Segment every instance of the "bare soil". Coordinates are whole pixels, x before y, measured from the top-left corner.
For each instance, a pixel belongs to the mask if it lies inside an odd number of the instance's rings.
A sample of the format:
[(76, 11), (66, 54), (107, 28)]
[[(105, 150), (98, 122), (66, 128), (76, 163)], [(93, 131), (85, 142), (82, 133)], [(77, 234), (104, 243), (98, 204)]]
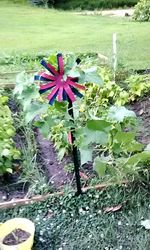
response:
[(140, 125), (138, 134), (138, 138), (140, 142), (146, 145), (150, 143), (150, 99), (149, 97), (145, 97), (135, 102), (131, 105), (132, 110), (134, 111), (139, 119), (139, 125)]
[(84, 15), (94, 16), (97, 15), (106, 16), (121, 17), (129, 17), (133, 15), (134, 9), (130, 8), (128, 9), (120, 9), (106, 10), (102, 10), (88, 11), (84, 11), (78, 12), (75, 14)]
[(27, 232), (21, 229), (16, 229), (14, 230), (4, 238), (3, 243), (4, 244), (10, 246), (18, 245), (19, 244), (24, 242), (30, 237), (30, 233)]
[(74, 178), (73, 174), (69, 174), (64, 170), (64, 166), (72, 161), (71, 157), (67, 157), (61, 162), (58, 161), (57, 153), (56, 152), (54, 146), (52, 142), (43, 138), (39, 132), (39, 130), (37, 129), (35, 134), (39, 151), (39, 156), (40, 166), (41, 164), (44, 168), (46, 172), (48, 178), (48, 182), (55, 188), (58, 190), (63, 188), (62, 187), (66, 184), (70, 184), (72, 183)]

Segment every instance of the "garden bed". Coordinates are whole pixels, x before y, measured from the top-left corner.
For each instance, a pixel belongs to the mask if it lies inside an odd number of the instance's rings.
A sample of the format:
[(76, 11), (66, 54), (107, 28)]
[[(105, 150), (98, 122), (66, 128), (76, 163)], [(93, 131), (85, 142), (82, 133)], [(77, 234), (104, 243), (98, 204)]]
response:
[[(68, 172), (64, 170), (64, 166), (68, 164), (73, 164), (71, 155), (66, 157), (60, 162), (58, 159), (57, 153), (52, 142), (43, 138), (38, 129), (34, 128), (31, 132), (34, 136), (36, 144), (37, 154), (36, 160), (37, 166), (42, 173), (46, 177), (46, 181), (45, 185), (49, 186), (53, 194), (53, 192), (57, 194), (62, 194), (66, 185), (71, 186), (75, 190), (75, 179), (74, 175), (72, 171), (68, 173)], [(23, 164), (22, 166), (23, 159), (20, 159), (17, 165), (17, 170), (15, 170), (13, 174), (7, 173), (0, 177), (0, 207), (3, 207), (3, 204), (14, 206), (13, 204), (23, 204), (30, 203), (30, 198), (32, 201), (32, 196), (28, 191), (32, 183), (27, 181), (22, 181), (22, 172)], [(16, 147), (21, 151), (25, 147), (27, 146), (27, 139), (24, 134), (23, 128), (17, 125), (16, 134), (13, 139)], [(83, 179), (83, 187), (85, 187), (87, 181), (93, 176), (92, 163), (84, 165), (86, 166), (82, 167), (81, 176)], [(21, 122), (21, 116), (18, 107), (12, 97), (9, 101), (9, 107), (12, 113), (12, 117), (14, 117), (14, 124), (16, 124), (16, 116), (18, 117), (20, 124), (24, 124), (23, 118)], [(48, 195), (38, 196), (33, 197), (33, 200), (44, 200), (50, 196)], [(107, 185), (104, 184), (96, 187), (97, 188), (102, 188)], [(88, 177), (86, 174), (92, 175)], [(31, 147), (34, 145), (30, 145)], [(85, 191), (89, 188), (85, 189)]]
[[(145, 150), (150, 142), (150, 136), (148, 132), (149, 120), (150, 115), (148, 109), (150, 105), (150, 100), (146, 96), (149, 92), (149, 80), (148, 75), (144, 76), (125, 74), (120, 85), (117, 74), (117, 84), (112, 80), (112, 72), (106, 68), (101, 68), (98, 63), (96, 70), (92, 68), (88, 70), (83, 69), (86, 64), (84, 57), (83, 62), (76, 64), (77, 60), (74, 55), (70, 54), (63, 57), (66, 68), (73, 67), (68, 74), (76, 74), (80, 75), (77, 81), (81, 78), (85, 85), (74, 84), (75, 78), (70, 77), (73, 85), (85, 91), (82, 103), (78, 100), (74, 107), (75, 115), (73, 119), (73, 124), (69, 116), (69, 108), (65, 102), (55, 101), (52, 106), (48, 105), (45, 97), (40, 97), (39, 92), (39, 84), (41, 89), (46, 87), (41, 82), (35, 85), (35, 81), (40, 78), (38, 74), (33, 82), (31, 75), (22, 72), (17, 77), (16, 86), (14, 92), (15, 99), (10, 98), (9, 105), (16, 129), (16, 134), (13, 138), (15, 145), (21, 152), (21, 157), (17, 163), (12, 174), (4, 174), (4, 182), (1, 181), (0, 193), (1, 199), (8, 207), (15, 204), (27, 204), (35, 200), (36, 201), (44, 200), (51, 195), (63, 194), (66, 187), (76, 190), (76, 181), (74, 170), (72, 152), (74, 145), (68, 136), (73, 127), (77, 127), (75, 132), (77, 137), (75, 142), (78, 146), (81, 158), (80, 177), (83, 190), (85, 191), (92, 188), (100, 189), (113, 184), (126, 184), (139, 175), (136, 171), (142, 172), (142, 166), (138, 167), (139, 162), (145, 163), (148, 157), (149, 148)], [(137, 129), (135, 123), (135, 114), (131, 110), (135, 111), (141, 124), (136, 135)], [(49, 58), (52, 64), (56, 64), (54, 59), (56, 55), (51, 55)], [(92, 59), (87, 58), (89, 66), (93, 66), (93, 56)], [(42, 61), (42, 65), (45, 65), (46, 61)], [(74, 62), (76, 66), (76, 71), (74, 71), (74, 67)], [(58, 54), (56, 59), (60, 58), (60, 54)], [(131, 140), (131, 147), (128, 145)], [(76, 92), (81, 97), (81, 93)], [(145, 171), (149, 171), (147, 166)], [(11, 79), (11, 75), (7, 78)], [(51, 75), (47, 77), (55, 77)], [(58, 156), (61, 157), (58, 161)]]
[[(47, 181), (46, 185), (50, 185), (53, 194), (54, 191), (54, 195), (62, 195), (64, 189), (66, 185), (72, 185), (72, 188), (75, 189), (75, 185), (74, 174), (65, 172), (64, 167), (68, 162), (72, 164), (71, 157), (64, 158), (63, 162), (59, 162), (56, 151), (52, 142), (43, 138), (38, 129), (34, 129), (34, 134), (38, 151), (37, 163), (39, 167), (43, 170), (46, 177)], [(0, 185), (0, 208), (7, 207), (13, 207), (15, 203), (15, 205), (26, 205), (31, 203), (35, 201), (39, 201), (44, 200), (51, 196), (51, 194), (45, 194), (41, 196), (34, 195), (31, 198), (30, 193), (28, 196), (28, 190), (31, 183), (17, 181), (21, 175), (21, 171), (20, 174), (16, 172), (12, 175), (9, 174), (5, 175), (5, 181), (1, 180)], [(147, 145), (150, 141), (149, 126), (150, 113), (149, 115), (150, 100), (149, 97), (145, 97), (135, 102), (129, 107), (136, 113), (140, 120), (141, 126), (140, 126), (138, 139), (143, 143)], [(90, 185), (90, 180), (96, 176), (93, 170), (92, 162), (81, 167), (81, 177), (83, 181), (83, 191), (87, 191), (89, 189), (102, 189), (112, 184), (101, 184), (93, 186)], [(20, 134), (18, 132), (14, 139), (16, 146), (21, 150), (22, 145), (25, 143), (25, 138)], [(9, 104), (11, 110), (14, 114), (16, 111), (16, 106), (14, 101), (10, 101)], [(124, 183), (122, 184), (127, 184), (126, 180)]]

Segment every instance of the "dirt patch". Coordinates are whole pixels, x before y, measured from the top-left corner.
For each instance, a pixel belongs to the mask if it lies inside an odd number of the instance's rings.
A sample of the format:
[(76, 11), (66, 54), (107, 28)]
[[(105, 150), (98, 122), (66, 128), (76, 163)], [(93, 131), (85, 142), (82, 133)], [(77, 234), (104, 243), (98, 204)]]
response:
[(16, 229), (14, 230), (4, 238), (3, 243), (4, 244), (10, 246), (18, 245), (19, 244), (24, 242), (30, 237), (30, 233), (27, 232), (21, 229)]
[(105, 16), (122, 17), (129, 17), (133, 15), (134, 9), (130, 9), (132, 8), (128, 9), (118, 9), (110, 10), (96, 11), (98, 10), (92, 11), (86, 11), (78, 12), (75, 14), (82, 15), (94, 16), (98, 15)]
[(54, 188), (55, 188), (58, 190), (62, 188), (65, 184), (70, 184), (72, 183), (74, 178), (73, 175), (74, 174), (69, 174), (64, 170), (64, 166), (72, 161), (71, 157), (66, 157), (61, 163), (58, 161), (57, 154), (54, 147), (52, 142), (43, 138), (39, 132), (38, 128), (35, 133), (36, 138), (38, 146), (39, 151), (39, 155), (40, 165), (42, 165), (46, 171), (48, 178), (48, 182), (52, 184)]
[(133, 15), (134, 9), (119, 9), (115, 10), (108, 10), (102, 11), (102, 16), (111, 16), (120, 17), (124, 17), (127, 16), (125, 17), (132, 16)]
[[(19, 199), (24, 198), (28, 190), (29, 184), (30, 183), (27, 183), (21, 182), (20, 178), (21, 174), (21, 164), (22, 164), (21, 160), (14, 160), (12, 163), (12, 165), (13, 173), (6, 173), (2, 175), (0, 175), (0, 202), (9, 201), (15, 199)], [(25, 139), (23, 135), (20, 131), (17, 131), (16, 134), (13, 139), (15, 144), (15, 147), (21, 150), (22, 146), (25, 143)], [(8, 103), (8, 105), (12, 113), (15, 114), (18, 112), (18, 108), (15, 102), (14, 102), (11, 98)]]
[(138, 138), (140, 142), (146, 145), (150, 143), (150, 98), (148, 97), (144, 97), (144, 98), (139, 100), (135, 102), (131, 105), (132, 110), (134, 111), (139, 119), (140, 128), (138, 134)]

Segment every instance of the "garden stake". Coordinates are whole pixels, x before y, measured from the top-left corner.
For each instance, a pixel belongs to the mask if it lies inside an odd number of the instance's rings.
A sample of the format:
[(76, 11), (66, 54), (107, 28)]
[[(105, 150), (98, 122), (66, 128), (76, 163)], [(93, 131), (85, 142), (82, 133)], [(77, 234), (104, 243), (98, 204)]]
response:
[[(57, 69), (52, 65), (44, 60), (41, 61), (41, 65), (46, 68), (46, 70), (51, 74), (48, 74), (44, 72), (40, 72), (38, 76), (37, 74), (34, 79), (44, 83), (45, 84), (40, 84), (40, 89), (39, 91), (41, 95), (49, 90), (50, 90), (50, 92), (47, 97), (48, 100), (50, 105), (53, 105), (56, 99), (60, 102), (64, 101), (68, 101), (68, 112), (69, 114), (72, 118), (74, 121), (73, 107), (72, 103), (76, 100), (76, 96), (80, 97), (80, 98), (84, 96), (78, 91), (78, 89), (83, 90), (85, 90), (85, 86), (78, 84), (78, 77), (73, 77), (66, 75), (65, 74), (64, 63), (63, 59), (62, 54), (58, 53), (57, 56), (58, 69)], [(80, 175), (79, 168), (80, 170), (80, 161), (77, 147), (74, 144), (75, 140), (74, 133), (74, 127), (71, 131), (72, 149), (75, 173), (77, 189), (77, 191), (76, 195), (78, 195), (82, 194)], [(77, 59), (77, 64), (79, 64), (81, 59)]]
[[(77, 191), (76, 195), (78, 195), (82, 194), (81, 182), (80, 177), (80, 159), (79, 152), (77, 146), (74, 145), (75, 139), (74, 132), (75, 132), (73, 127), (71, 130), (71, 139), (72, 147), (73, 159), (74, 165), (75, 175), (76, 179)], [(69, 100), (68, 111), (69, 114), (72, 118), (74, 122), (74, 118), (73, 107), (72, 102), (69, 98), (68, 102)]]
[(115, 33), (113, 33), (113, 68), (114, 78), (114, 82), (116, 80), (116, 76), (117, 64), (117, 34)]

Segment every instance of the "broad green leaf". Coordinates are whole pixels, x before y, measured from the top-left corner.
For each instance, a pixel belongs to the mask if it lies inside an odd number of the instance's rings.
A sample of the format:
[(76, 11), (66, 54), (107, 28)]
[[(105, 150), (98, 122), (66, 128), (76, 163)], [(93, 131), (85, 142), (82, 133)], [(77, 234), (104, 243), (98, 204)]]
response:
[(36, 121), (35, 120), (34, 125), (39, 128), (40, 132), (44, 138), (48, 138), (49, 134), (50, 134), (50, 130), (52, 126), (56, 125), (54, 120), (50, 117), (46, 117), (48, 118), (44, 118), (46, 119), (42, 121)]
[(88, 145), (92, 143), (94, 143), (102, 145), (106, 145), (108, 143), (109, 137), (108, 133), (107, 133), (103, 131), (99, 131), (89, 130), (89, 129), (85, 127), (86, 128), (78, 129), (77, 132), (77, 136), (81, 136), (81, 138), (82, 138), (80, 143), (82, 147), (86, 145)]
[(136, 116), (134, 112), (125, 108), (124, 106), (116, 107), (118, 106), (112, 106), (109, 110), (108, 114), (108, 118), (113, 121), (119, 122), (123, 122), (125, 118), (131, 117), (135, 118)]
[(93, 161), (92, 160), (92, 149), (90, 148), (79, 148), (80, 152), (81, 161), (81, 165), (85, 164), (85, 163)]
[(85, 78), (85, 82), (90, 83), (94, 83), (100, 85), (98, 86), (103, 86), (103, 81), (101, 77), (95, 72), (96, 73), (93, 72), (91, 73), (86, 73)]
[(28, 86), (34, 82), (34, 77), (32, 77), (28, 75), (27, 76), (27, 72), (26, 74), (24, 70), (23, 72), (19, 73), (16, 78), (16, 84), (15, 88), (13, 92), (15, 94), (20, 94), (18, 95), (22, 94), (23, 90), (24, 90), (25, 86)]
[(46, 122), (41, 122), (40, 125), (35, 122), (34, 124), (36, 127), (36, 124), (38, 128), (39, 127), (40, 132), (44, 138), (47, 138), (48, 137), (50, 132), (50, 128)]
[(10, 150), (8, 149), (4, 149), (1, 153), (1, 155), (6, 157), (10, 155)]
[(133, 141), (135, 137), (135, 133), (133, 132), (127, 132), (119, 131), (119, 133), (118, 131), (114, 137), (114, 140), (118, 142), (119, 143), (128, 143), (132, 142), (132, 139)]
[(77, 62), (76, 64), (76, 58), (74, 54), (69, 54), (67, 60), (67, 62), (65, 66), (67, 67), (65, 68), (71, 69), (76, 66)]
[(74, 69), (67, 70), (65, 71), (65, 75), (72, 77), (80, 77), (80, 74), (77, 68), (72, 68)]
[(97, 68), (95, 67), (93, 67), (91, 68), (80, 72), (79, 83), (94, 83), (100, 85), (98, 86), (103, 86), (103, 80), (101, 76), (97, 73)]
[(102, 145), (106, 145), (108, 142), (109, 136), (108, 138), (108, 133), (101, 131), (93, 131), (89, 130), (89, 132), (85, 135), (87, 136), (85, 142), (88, 144), (92, 143), (96, 143)]
[(103, 86), (103, 80), (96, 72), (92, 72), (90, 73), (85, 73), (81, 75), (80, 74), (79, 83), (94, 83), (100, 86)]
[(99, 157), (95, 158), (93, 166), (95, 171), (97, 172), (100, 177), (103, 177), (105, 175), (107, 167), (107, 161), (105, 161), (102, 157)]
[(58, 152), (58, 159), (61, 161), (63, 158), (66, 152), (66, 149), (64, 148), (60, 148)]
[(150, 144), (148, 144), (145, 148), (145, 149), (143, 150), (148, 151), (150, 152)]
[(6, 133), (11, 137), (13, 137), (15, 134), (15, 130), (10, 128), (6, 130)]
[(130, 142), (125, 146), (126, 150), (130, 153), (143, 151), (142, 150), (144, 146), (142, 145), (144, 144), (139, 143), (135, 141), (132, 142), (132, 140), (130, 144)]
[(88, 120), (87, 123), (87, 128), (92, 130), (107, 131), (107, 132), (111, 130), (111, 123), (108, 122), (104, 120)]
[(15, 160), (20, 159), (21, 155), (20, 151), (15, 149), (13, 153), (13, 159)]
[(11, 174), (13, 173), (13, 170), (10, 168), (6, 168), (6, 171)]
[(28, 107), (28, 111), (26, 112), (25, 119), (26, 123), (28, 123), (32, 121), (37, 115), (40, 115), (46, 112), (47, 110), (49, 105), (47, 104), (33, 103), (29, 106), (31, 107)]
[(55, 101), (54, 105), (57, 110), (61, 112), (66, 112), (67, 108), (67, 103), (65, 102), (61, 102)]
[(142, 151), (144, 152), (138, 153), (130, 157), (125, 164), (126, 165), (137, 165), (139, 163), (146, 163), (150, 161), (150, 152)]
[(49, 56), (47, 61), (51, 64), (57, 69), (58, 67), (57, 58), (56, 54), (53, 54)]

